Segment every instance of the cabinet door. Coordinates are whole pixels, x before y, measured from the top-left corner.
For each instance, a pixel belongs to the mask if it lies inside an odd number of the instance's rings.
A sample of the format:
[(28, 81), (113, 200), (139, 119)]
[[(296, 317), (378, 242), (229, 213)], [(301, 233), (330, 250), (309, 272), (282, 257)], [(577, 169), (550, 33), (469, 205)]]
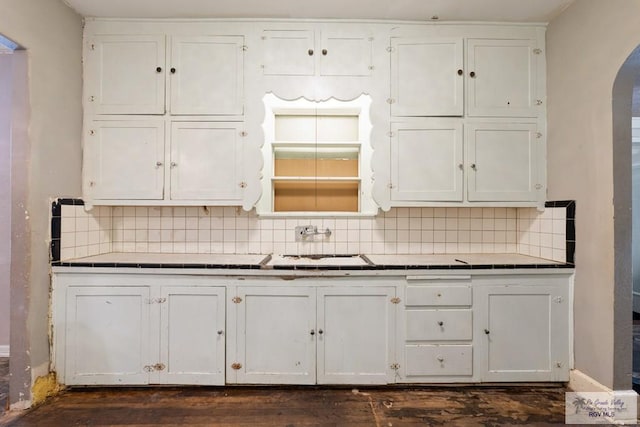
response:
[(89, 38), (85, 53), (85, 104), (90, 111), (99, 114), (163, 114), (165, 110), (165, 37), (160, 35), (98, 35)]
[(221, 122), (173, 122), (171, 138), (171, 200), (213, 200), (230, 203), (240, 201), (243, 187), (243, 144), (242, 123), (234, 122), (227, 123)]
[(299, 30), (265, 30), (262, 35), (263, 45), (263, 71), (264, 75), (294, 76), (313, 76), (315, 73), (315, 51), (314, 32), (310, 29), (303, 29)]
[(478, 373), (482, 381), (568, 381), (568, 333), (569, 327), (567, 297), (566, 290), (561, 286), (539, 285), (516, 285), (477, 286), (474, 307), (477, 302), (477, 320), (475, 333), (480, 350)]
[(468, 201), (535, 201), (538, 184), (538, 146), (542, 140), (536, 137), (536, 124), (482, 123), (468, 124), (465, 128), (467, 145), (466, 149), (468, 196)]
[(352, 32), (348, 32), (337, 30), (326, 29), (321, 31), (321, 48), (319, 53), (320, 61), (320, 76), (371, 76), (372, 62), (372, 39), (368, 34)]
[(462, 39), (400, 38), (391, 38), (391, 112), (393, 116), (463, 116), (464, 75), (463, 70), (463, 44)]
[(239, 360), (227, 362), (240, 364), (237, 376), (238, 383), (288, 384), (314, 384), (316, 380), (315, 349), (316, 351), (315, 310), (316, 306), (314, 289), (306, 287), (240, 287), (237, 295), (243, 300), (237, 304), (237, 355)]
[(149, 348), (149, 289), (145, 287), (127, 287), (102, 286), (98, 287), (71, 287), (67, 289), (66, 324), (66, 366), (65, 385), (107, 385), (144, 384), (148, 383), (151, 359)]
[(88, 198), (122, 200), (130, 199), (149, 200), (158, 200), (163, 198), (164, 178), (164, 123), (159, 121), (95, 121), (90, 123), (84, 149), (85, 159), (84, 180)]
[(171, 44), (171, 113), (175, 115), (188, 114), (213, 115), (243, 115), (243, 72), (244, 40), (243, 36), (201, 36), (199, 37), (173, 37)]
[(462, 201), (463, 195), (463, 171), (461, 166), (463, 161), (463, 143), (462, 124), (454, 121), (443, 120), (424, 121), (409, 123), (392, 123), (391, 152), (391, 202), (414, 201)]
[(385, 384), (394, 382), (395, 371), (391, 367), (394, 355), (395, 304), (390, 301), (395, 295), (395, 288), (391, 287), (374, 288), (370, 287), (330, 287), (317, 289), (318, 307), (317, 313), (318, 337), (317, 351), (318, 355), (318, 384)]
[(205, 287), (173, 286), (161, 288), (160, 321), (160, 363), (166, 366), (158, 374), (159, 383), (166, 384), (225, 385), (225, 289), (221, 287)]
[(468, 100), (467, 107), (469, 116), (536, 117), (538, 114), (536, 81), (537, 63), (537, 56), (534, 52), (536, 44), (535, 40), (506, 40), (472, 39), (467, 41)]

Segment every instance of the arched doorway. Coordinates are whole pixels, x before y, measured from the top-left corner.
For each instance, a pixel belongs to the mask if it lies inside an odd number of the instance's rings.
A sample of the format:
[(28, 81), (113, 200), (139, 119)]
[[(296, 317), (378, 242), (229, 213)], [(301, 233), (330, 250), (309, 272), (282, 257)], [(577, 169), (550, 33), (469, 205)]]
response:
[[(614, 248), (615, 252), (614, 277), (615, 282), (614, 297), (614, 354), (613, 385), (614, 389), (631, 389), (632, 383), (633, 336), (632, 325), (633, 299), (633, 264), (632, 260), (633, 246), (632, 232), (633, 226), (633, 190), (640, 192), (640, 188), (633, 189), (632, 181), (632, 111), (634, 86), (640, 83), (640, 45), (629, 56), (620, 69), (614, 82), (612, 98), (613, 142), (614, 218)], [(640, 250), (640, 242), (635, 242), (637, 250)], [(640, 272), (635, 272), (636, 276), (640, 279)]]

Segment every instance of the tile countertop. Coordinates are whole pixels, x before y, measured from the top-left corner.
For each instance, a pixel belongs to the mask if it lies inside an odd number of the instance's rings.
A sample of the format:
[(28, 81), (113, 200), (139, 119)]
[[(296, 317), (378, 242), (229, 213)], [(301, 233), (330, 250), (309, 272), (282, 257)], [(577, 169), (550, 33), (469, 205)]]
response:
[(162, 268), (253, 269), (306, 270), (375, 270), (452, 269), (460, 270), (475, 269), (556, 268), (573, 268), (574, 264), (568, 264), (545, 259), (511, 253), (501, 254), (449, 254), (415, 255), (408, 254), (388, 255), (341, 256), (327, 255), (318, 259), (314, 257), (255, 254), (180, 254), (158, 253), (108, 253), (99, 255), (62, 261), (56, 261), (52, 263), (54, 267), (117, 267)]

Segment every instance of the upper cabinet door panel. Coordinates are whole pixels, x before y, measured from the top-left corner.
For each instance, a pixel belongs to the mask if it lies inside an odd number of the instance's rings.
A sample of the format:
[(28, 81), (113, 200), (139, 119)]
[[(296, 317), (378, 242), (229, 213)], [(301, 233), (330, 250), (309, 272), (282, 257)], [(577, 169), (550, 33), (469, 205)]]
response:
[(243, 115), (243, 88), (244, 36), (207, 36), (205, 37), (173, 37), (171, 44), (170, 80), (171, 84), (171, 113), (179, 115), (185, 114), (202, 115)]
[(372, 68), (372, 37), (367, 34), (351, 32), (326, 30), (322, 30), (321, 37), (320, 62), (320, 76), (370, 76)]
[(313, 76), (315, 73), (315, 50), (314, 31), (310, 29), (308, 30), (264, 30), (262, 36), (263, 44), (262, 48), (263, 54), (263, 71), (264, 75), (294, 76)]
[(536, 201), (537, 183), (537, 164), (538, 160), (536, 130), (536, 124), (494, 123), (478, 123), (465, 126), (467, 146), (466, 154), (468, 163), (468, 201)]
[(85, 87), (86, 105), (88, 110), (98, 114), (164, 114), (165, 108), (165, 36), (144, 35), (110, 36), (92, 36), (88, 41), (85, 59)]
[(91, 128), (85, 141), (85, 158), (84, 173), (85, 185), (90, 199), (121, 199), (159, 200), (163, 198), (164, 178), (164, 123), (160, 121), (95, 121), (90, 123)]
[(241, 196), (243, 171), (242, 164), (243, 145), (242, 122), (173, 122), (172, 126), (171, 139), (171, 198), (185, 200), (239, 200)]
[(391, 91), (392, 105), (391, 110), (393, 116), (463, 116), (464, 79), (463, 70), (463, 39), (401, 38), (391, 38)]
[(537, 56), (534, 52), (536, 45), (535, 40), (502, 40), (470, 39), (467, 43), (468, 107), (468, 116), (536, 117), (538, 113), (536, 84)]

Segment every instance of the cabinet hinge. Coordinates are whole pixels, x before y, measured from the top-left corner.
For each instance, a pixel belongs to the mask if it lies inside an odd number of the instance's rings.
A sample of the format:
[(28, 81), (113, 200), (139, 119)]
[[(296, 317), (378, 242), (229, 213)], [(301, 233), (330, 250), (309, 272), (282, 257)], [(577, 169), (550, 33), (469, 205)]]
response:
[(540, 132), (536, 132), (536, 138), (540, 139), (542, 137), (542, 133)]
[(391, 131), (386, 134), (390, 137), (394, 137), (395, 135), (395, 133)]
[(92, 43), (90, 46), (90, 48), (93, 52), (95, 49), (95, 44)]
[(393, 297), (390, 299), (391, 303), (395, 304), (399, 304), (401, 301), (402, 300), (398, 297)]
[(543, 101), (538, 99), (537, 101), (536, 99), (536, 105), (539, 106), (543, 104)]
[(95, 100), (95, 96), (89, 96), (88, 100), (90, 101), (88, 102), (94, 102)]
[(393, 189), (394, 187), (395, 186), (391, 183), (390, 183), (387, 185), (389, 189)]
[(242, 302), (242, 298), (237, 296), (232, 298), (232, 302), (237, 304), (241, 302)]
[(534, 48), (536, 49), (533, 49), (533, 53), (537, 55), (538, 55), (542, 53), (542, 50), (538, 48)]
[(553, 301), (556, 303), (562, 303), (564, 300), (562, 296), (557, 296), (553, 298)]
[(390, 365), (390, 368), (394, 370), (398, 370), (400, 369), (400, 365), (398, 363), (394, 363)]
[(241, 131), (240, 134), (240, 136), (245, 137), (248, 135), (246, 131)]
[(395, 100), (391, 98), (388, 98), (387, 101), (388, 104), (392, 104), (395, 103)]
[(389, 46), (386, 48), (387, 52), (393, 52), (394, 50), (395, 49), (391, 46)]
[(145, 372), (149, 373), (155, 371), (154, 366), (150, 365), (145, 365), (143, 368), (144, 372)]
[(242, 49), (243, 51), (247, 51), (248, 50), (248, 46), (244, 45), (243, 44)]
[(237, 370), (241, 369), (242, 368), (242, 364), (236, 362), (231, 365), (232, 369)]
[(245, 188), (247, 187), (247, 183), (245, 182), (240, 182), (239, 185), (239, 187), (244, 189)]
[(561, 368), (563, 364), (563, 363), (559, 361), (555, 361), (555, 364), (556, 368)]

